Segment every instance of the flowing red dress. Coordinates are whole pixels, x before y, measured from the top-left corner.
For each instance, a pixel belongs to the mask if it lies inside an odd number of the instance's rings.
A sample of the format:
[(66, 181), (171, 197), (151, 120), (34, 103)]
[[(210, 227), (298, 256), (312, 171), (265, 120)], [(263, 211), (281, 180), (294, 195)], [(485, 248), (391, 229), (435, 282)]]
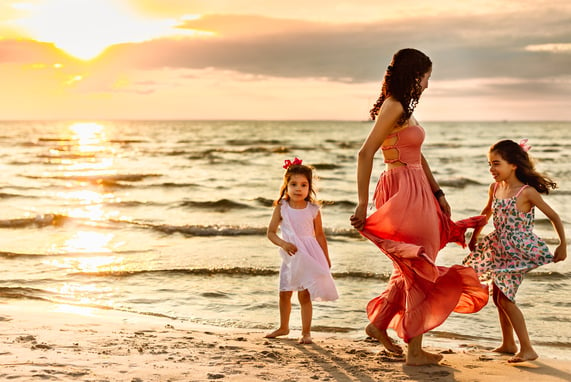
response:
[(405, 342), (442, 324), (452, 312), (465, 313), (475, 313), (488, 303), (488, 287), (482, 284), (473, 268), (456, 265), (449, 267), (435, 266), (437, 253), (450, 241), (465, 246), (465, 230), (485, 223), (484, 215), (453, 222), (443, 213), (432, 191), (421, 162), (421, 148), (425, 135), (421, 126), (410, 126), (391, 135), (397, 137), (394, 145), (383, 147), (383, 150), (395, 150), (399, 158), (385, 162), (399, 161), (407, 165), (392, 168), (382, 173), (377, 185), (374, 198), (376, 209), (367, 219), (361, 234), (378, 246), (393, 262), (394, 270), (387, 287), (381, 294), (368, 303), (367, 314), (372, 324), (380, 329), (392, 328)]

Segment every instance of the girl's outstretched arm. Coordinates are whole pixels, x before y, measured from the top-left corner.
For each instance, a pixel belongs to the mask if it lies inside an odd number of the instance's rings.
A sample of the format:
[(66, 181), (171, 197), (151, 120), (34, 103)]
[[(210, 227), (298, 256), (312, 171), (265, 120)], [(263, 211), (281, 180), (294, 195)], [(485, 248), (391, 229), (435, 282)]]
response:
[[(495, 183), (492, 183), (489, 188), (488, 193), (488, 200), (486, 205), (482, 211), (481, 210), (481, 215), (486, 215), (486, 224), (492, 214), (492, 205), (494, 193)], [(484, 224), (474, 229), (470, 241), (468, 245), (470, 250), (473, 251), (475, 248), (478, 237), (485, 225)]]
[(331, 267), (331, 263), (328, 251), (328, 247), (326, 237), (322, 225), (322, 220), (321, 213), (319, 210), (314, 220), (314, 228), (316, 239), (322, 249), (327, 261), (330, 269)]
[(567, 256), (567, 247), (565, 231), (563, 224), (559, 216), (543, 199), (540, 193), (532, 187), (528, 187), (521, 193), (529, 202), (532, 206), (536, 206), (551, 222), (559, 238), (560, 243), (554, 252), (554, 262), (557, 262), (565, 260)]
[(280, 238), (277, 233), (278, 228), (281, 222), (281, 209), (279, 205), (274, 208), (274, 210), (270, 222), (267, 229), (267, 236), (270, 241), (279, 247), (285, 250), (290, 256), (295, 254), (297, 251), (297, 247), (293, 244), (286, 241)]

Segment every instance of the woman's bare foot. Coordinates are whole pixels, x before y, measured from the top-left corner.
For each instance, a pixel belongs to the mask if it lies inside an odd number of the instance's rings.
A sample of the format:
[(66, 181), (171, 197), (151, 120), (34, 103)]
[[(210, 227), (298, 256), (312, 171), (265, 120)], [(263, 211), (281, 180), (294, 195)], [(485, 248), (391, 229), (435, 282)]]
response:
[(298, 341), (299, 344), (309, 344), (313, 343), (310, 335), (303, 335)]
[(532, 349), (532, 350), (524, 352), (519, 351), (521, 352), (518, 353), (513, 357), (508, 360), (508, 363), (517, 363), (536, 360), (538, 358), (538, 354)]
[(265, 338), (275, 338), (279, 336), (289, 335), (289, 329), (284, 329), (278, 328), (278, 329), (266, 335), (265, 334)]
[(505, 345), (503, 344), (498, 347), (492, 350), (494, 352), (504, 354), (516, 354), (517, 350), (518, 350), (517, 345)]
[(443, 359), (443, 355), (439, 354), (430, 353), (422, 350), (420, 352), (412, 354), (408, 352), (406, 359), (406, 365), (412, 366), (433, 365), (437, 364)]
[(371, 337), (382, 343), (386, 350), (393, 353), (398, 354), (402, 354), (403, 350), (400, 346), (394, 343), (391, 338), (387, 335), (386, 331), (382, 331), (380, 330), (372, 324), (368, 324), (365, 330), (366, 334)]

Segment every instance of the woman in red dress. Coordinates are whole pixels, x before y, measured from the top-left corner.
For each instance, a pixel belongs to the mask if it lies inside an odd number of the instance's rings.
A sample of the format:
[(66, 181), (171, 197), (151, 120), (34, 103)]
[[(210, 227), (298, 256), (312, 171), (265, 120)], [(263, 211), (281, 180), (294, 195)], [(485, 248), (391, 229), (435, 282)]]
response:
[[(437, 364), (443, 357), (439, 354), (433, 354), (422, 350), (422, 337), (424, 333), (442, 324), (451, 312), (470, 313), (479, 311), (488, 301), (488, 288), (481, 284), (473, 269), (457, 265), (445, 267), (435, 265), (437, 253), (449, 242), (456, 242), (465, 246), (464, 234), (467, 228), (485, 224), (485, 217), (475, 217), (456, 222), (450, 221), (450, 207), (420, 150), (426, 134), (412, 114), (423, 91), (427, 88), (433, 65), (424, 53), (414, 49), (404, 49), (397, 52), (387, 69), (379, 98), (371, 111), (371, 116), (375, 123), (359, 152), (357, 170), (358, 204), (350, 223), (377, 246), (393, 261), (394, 269), (386, 290), (368, 303), (367, 312), (370, 322), (366, 329), (367, 334), (381, 342), (389, 352), (402, 353), (402, 348), (387, 335), (387, 329), (391, 328), (408, 344), (406, 358), (407, 365)], [(368, 218), (369, 186), (374, 156), (380, 148), (387, 168), (381, 175), (374, 194), (375, 210)]]

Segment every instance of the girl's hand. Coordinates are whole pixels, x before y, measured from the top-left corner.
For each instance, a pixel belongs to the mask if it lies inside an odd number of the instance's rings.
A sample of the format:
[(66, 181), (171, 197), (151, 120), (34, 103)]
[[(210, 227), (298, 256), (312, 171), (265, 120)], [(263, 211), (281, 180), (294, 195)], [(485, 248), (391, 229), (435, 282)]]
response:
[(288, 255), (292, 256), (297, 252), (297, 248), (294, 244), (287, 242), (282, 246), (282, 249), (288, 253)]
[(566, 245), (562, 243), (556, 249), (554, 253), (554, 257), (553, 262), (556, 263), (565, 260), (567, 256), (567, 252)]
[(354, 214), (350, 217), (350, 221), (352, 226), (359, 231), (361, 231), (364, 227), (366, 219), (366, 206), (364, 206), (358, 205), (355, 210)]
[(477, 242), (477, 236), (473, 235), (468, 245), (469, 249), (473, 252), (475, 250)]

